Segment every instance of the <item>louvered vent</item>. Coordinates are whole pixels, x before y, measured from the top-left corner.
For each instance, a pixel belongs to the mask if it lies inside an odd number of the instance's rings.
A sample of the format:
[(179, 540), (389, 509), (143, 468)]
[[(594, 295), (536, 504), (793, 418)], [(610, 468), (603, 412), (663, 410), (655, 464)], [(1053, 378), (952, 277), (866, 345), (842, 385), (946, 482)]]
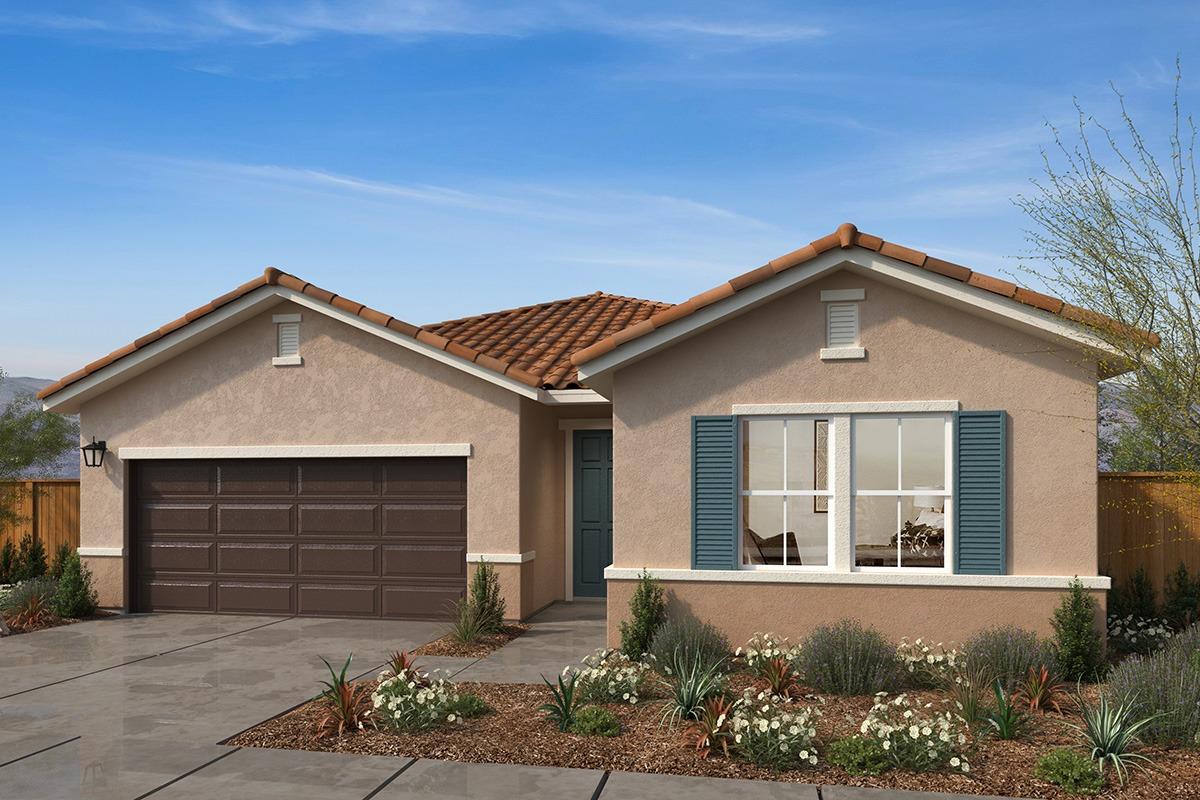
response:
[(827, 347), (831, 348), (848, 347), (856, 347), (858, 343), (859, 332), (858, 307), (857, 303), (830, 303), (827, 307)]
[(299, 356), (299, 322), (286, 322), (278, 324), (278, 356), (283, 358)]

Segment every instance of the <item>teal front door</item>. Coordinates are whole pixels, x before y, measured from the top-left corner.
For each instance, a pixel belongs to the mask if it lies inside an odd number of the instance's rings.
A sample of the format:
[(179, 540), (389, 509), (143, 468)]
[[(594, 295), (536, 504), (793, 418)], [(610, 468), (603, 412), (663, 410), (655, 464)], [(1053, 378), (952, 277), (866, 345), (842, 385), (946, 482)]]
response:
[(573, 433), (574, 472), (573, 581), (574, 595), (578, 597), (606, 597), (604, 569), (612, 563), (612, 430), (578, 430)]

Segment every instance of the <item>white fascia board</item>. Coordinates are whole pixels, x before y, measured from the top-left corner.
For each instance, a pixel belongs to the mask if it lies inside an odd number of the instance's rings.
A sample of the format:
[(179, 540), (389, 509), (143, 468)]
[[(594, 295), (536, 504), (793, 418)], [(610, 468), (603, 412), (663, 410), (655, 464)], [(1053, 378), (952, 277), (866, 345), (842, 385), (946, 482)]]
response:
[(81, 403), (93, 396), (108, 390), (197, 345), (263, 310), (282, 301), (272, 286), (264, 286), (198, 319), (54, 393), (43, 400), (44, 410), (62, 413), (76, 413)]
[(960, 410), (959, 400), (929, 400), (923, 401), (842, 402), (821, 403), (747, 404), (733, 404), (731, 414), (743, 416), (762, 415), (770, 416), (793, 415), (835, 415), (897, 413), (922, 413), (951, 412)]
[(539, 399), (543, 404), (554, 405), (599, 404), (609, 405), (612, 401), (591, 389), (563, 389), (553, 390), (541, 390)]
[(749, 287), (660, 329), (637, 338), (578, 367), (579, 377), (601, 392), (611, 385), (611, 371), (641, 359), (653, 352), (687, 338), (719, 323), (743, 313), (781, 294), (811, 282), (839, 268), (845, 267), (857, 273), (901, 285), (942, 302), (965, 305), (968, 309), (1052, 340), (1114, 356), (1118, 355), (1112, 347), (1080, 325), (1058, 316), (860, 247), (835, 248), (806, 263), (783, 272), (770, 279)]
[(519, 553), (466, 553), (466, 563), (480, 563), (484, 562), (496, 564), (515, 564), (526, 563), (536, 558), (536, 550), (532, 550)]
[(120, 447), (117, 451), (118, 458), (122, 460), (265, 458), (327, 458), (350, 457), (437, 457), (448, 456), (471, 457), (473, 447), (468, 443), (441, 443), (437, 444), (352, 444), (330, 445), (184, 446)]
[[(944, 573), (890, 572), (832, 572), (777, 570), (720, 570), (654, 569), (648, 571), (652, 578), (661, 581), (711, 582), (726, 583), (821, 584), (896, 586), (955, 587), (1029, 589), (1067, 589), (1076, 576), (1022, 575), (971, 575)], [(604, 572), (606, 580), (636, 580), (642, 575), (642, 568), (621, 568), (609, 566)], [(1111, 578), (1103, 576), (1086, 576), (1078, 578), (1086, 589), (1104, 590), (1111, 588)]]

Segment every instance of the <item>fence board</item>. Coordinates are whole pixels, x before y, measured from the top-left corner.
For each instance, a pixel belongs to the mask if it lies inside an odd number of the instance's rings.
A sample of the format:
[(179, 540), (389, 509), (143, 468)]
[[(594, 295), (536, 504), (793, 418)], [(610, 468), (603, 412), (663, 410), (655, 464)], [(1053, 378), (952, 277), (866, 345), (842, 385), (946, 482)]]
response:
[(79, 481), (71, 479), (46, 479), (4, 483), (3, 488), (16, 488), (21, 494), (17, 506), (17, 512), (21, 519), (14, 525), (0, 526), (0, 548), (7, 541), (12, 541), (15, 547), (25, 535), (30, 534), (44, 543), (48, 561), (52, 559), (58, 547), (65, 543), (72, 549), (78, 548), (80, 542), (79, 519), (80, 494)]
[(1200, 573), (1200, 476), (1157, 473), (1100, 473), (1098, 484), (1098, 538), (1100, 572), (1113, 578), (1115, 586), (1122, 584), (1140, 568), (1145, 569), (1161, 600), (1166, 576), (1174, 572), (1182, 561), (1193, 574)]

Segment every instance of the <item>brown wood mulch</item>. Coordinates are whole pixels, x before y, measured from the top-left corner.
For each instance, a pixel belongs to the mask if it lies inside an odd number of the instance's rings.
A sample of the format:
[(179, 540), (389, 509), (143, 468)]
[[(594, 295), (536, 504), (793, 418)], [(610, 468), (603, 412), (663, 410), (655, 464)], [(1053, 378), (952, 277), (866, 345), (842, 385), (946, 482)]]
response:
[[(972, 772), (968, 775), (947, 772), (915, 773), (893, 770), (876, 777), (855, 777), (823, 762), (815, 768), (778, 772), (722, 757), (703, 759), (684, 743), (681, 730), (660, 725), (664, 701), (651, 699), (637, 705), (607, 705), (622, 723), (621, 735), (611, 738), (562, 733), (536, 709), (549, 699), (545, 687), (523, 684), (458, 683), (459, 691), (477, 693), (495, 710), (480, 717), (420, 733), (398, 733), (371, 729), (338, 738), (317, 738), (313, 731), (323, 711), (315, 701), (232, 738), (229, 745), (443, 759), (467, 762), (523, 764), (592, 769), (878, 787), (910, 790), (1060, 799), (1076, 797), (1032, 776), (1037, 758), (1051, 748), (1074, 744), (1074, 732), (1064, 723), (1072, 718), (1054, 715), (1034, 716), (1027, 737), (1014, 742), (984, 737), (971, 757)], [(1154, 756), (1157, 766), (1152, 773), (1134, 772), (1127, 788), (1107, 786), (1103, 796), (1135, 800), (1200, 798), (1200, 752), (1193, 750), (1146, 750), (1141, 751)], [(826, 697), (806, 699), (823, 707), (818, 723), (818, 746), (855, 733), (872, 704), (871, 697)], [(933, 693), (912, 693), (934, 699)]]
[(90, 616), (77, 618), (68, 618), (54, 617), (46, 619), (41, 624), (17, 627), (12, 624), (12, 620), (6, 617), (4, 621), (8, 624), (8, 632), (2, 635), (16, 635), (70, 625), (80, 622), (105, 619), (119, 615), (117, 612), (98, 610)]
[(411, 651), (410, 655), (431, 657), (440, 656), (478, 658), (488, 655), (529, 630), (530, 626), (518, 623), (504, 624), (499, 633), (483, 635), (475, 643), (465, 644), (457, 641), (451, 633), (423, 645)]

